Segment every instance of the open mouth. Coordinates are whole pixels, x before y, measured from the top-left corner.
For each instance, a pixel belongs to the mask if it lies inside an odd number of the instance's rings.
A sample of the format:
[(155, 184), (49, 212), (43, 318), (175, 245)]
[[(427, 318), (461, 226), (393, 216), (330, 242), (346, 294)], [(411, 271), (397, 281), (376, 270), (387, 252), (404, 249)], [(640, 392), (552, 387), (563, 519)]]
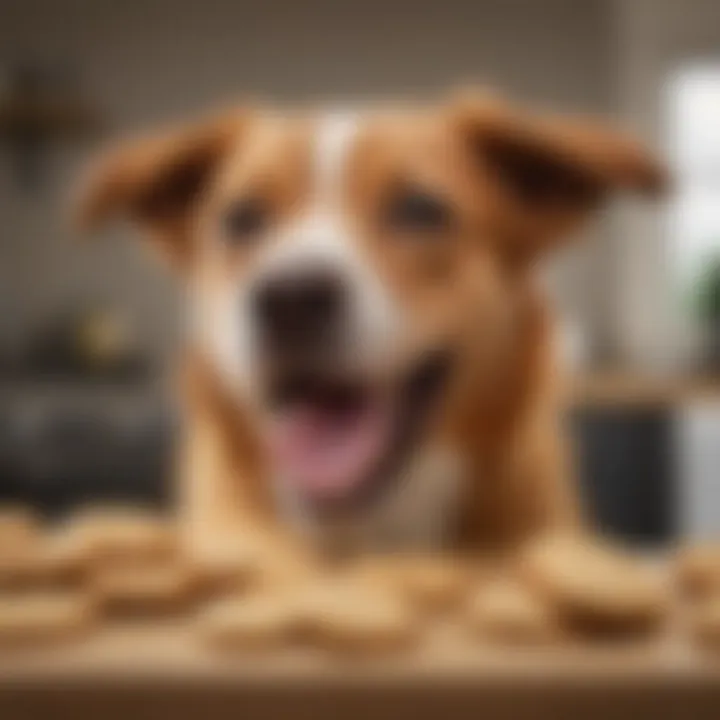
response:
[(350, 378), (335, 378), (307, 373), (285, 376), (271, 387), (272, 410), (268, 436), (269, 450), (282, 481), (291, 486), (299, 497), (317, 510), (335, 510), (368, 502), (385, 487), (421, 439), (448, 379), (451, 363), (449, 353), (437, 352), (425, 356), (391, 387)]

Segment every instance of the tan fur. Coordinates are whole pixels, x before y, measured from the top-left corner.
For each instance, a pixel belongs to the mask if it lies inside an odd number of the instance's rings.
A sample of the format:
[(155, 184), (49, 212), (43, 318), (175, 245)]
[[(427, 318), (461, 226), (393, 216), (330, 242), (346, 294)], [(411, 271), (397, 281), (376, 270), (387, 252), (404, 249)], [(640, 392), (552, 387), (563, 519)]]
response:
[[(446, 401), (433, 426), (432, 437), (455, 450), (466, 464), (469, 481), (454, 547), (472, 554), (488, 549), (511, 554), (527, 541), (549, 532), (574, 534), (583, 527), (560, 428), (561, 390), (553, 357), (553, 323), (532, 280), (532, 263), (539, 253), (562, 240), (604, 196), (616, 188), (655, 193), (663, 184), (662, 172), (641, 149), (621, 135), (592, 123), (525, 114), (494, 99), (470, 96), (435, 109), (399, 109), (374, 114), (361, 129), (347, 166), (346, 211), (356, 225), (362, 252), (410, 318), (405, 350), (412, 353), (443, 338), (453, 338), (461, 359)], [(230, 199), (262, 191), (271, 203), (279, 226), (288, 221), (307, 200), (312, 114), (285, 119), (272, 115), (232, 114), (120, 150), (103, 163), (87, 188), (81, 207), (84, 218), (96, 222), (109, 215), (125, 215), (139, 222), (175, 256), (181, 255), (185, 276), (208, 299), (207, 313), (214, 313), (213, 296), (242, 276), (253, 263), (248, 249), (216, 250), (217, 214)], [(311, 572), (316, 560), (277, 515), (251, 410), (236, 398), (198, 348), (190, 348), (184, 377), (185, 423), (179, 472), (182, 479), (181, 509), (190, 547), (208, 562), (248, 563), (264, 577), (291, 583)], [(448, 241), (418, 250), (373, 227), (373, 212), (399, 175), (451, 198), (459, 224)]]

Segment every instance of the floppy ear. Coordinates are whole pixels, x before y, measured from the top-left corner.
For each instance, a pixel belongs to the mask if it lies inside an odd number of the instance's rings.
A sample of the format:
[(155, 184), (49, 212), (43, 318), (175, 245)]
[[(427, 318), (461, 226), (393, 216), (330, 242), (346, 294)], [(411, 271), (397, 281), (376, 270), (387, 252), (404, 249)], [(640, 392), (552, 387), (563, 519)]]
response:
[(192, 125), (129, 141), (108, 152), (92, 165), (76, 197), (75, 217), (82, 230), (92, 230), (112, 220), (126, 219), (142, 228), (172, 262), (181, 265), (188, 262), (191, 251), (191, 229), (192, 213), (214, 170), (224, 155), (238, 143), (248, 120), (245, 112), (233, 111)]
[(664, 170), (640, 145), (618, 131), (591, 120), (524, 114), (493, 97), (476, 94), (462, 96), (453, 106), (452, 117), (467, 140), (478, 165), (483, 186), (488, 199), (488, 212), (494, 229), (510, 253), (519, 258), (533, 258), (543, 251), (561, 242), (595, 208), (614, 191), (628, 190), (650, 196), (660, 195), (667, 183)]

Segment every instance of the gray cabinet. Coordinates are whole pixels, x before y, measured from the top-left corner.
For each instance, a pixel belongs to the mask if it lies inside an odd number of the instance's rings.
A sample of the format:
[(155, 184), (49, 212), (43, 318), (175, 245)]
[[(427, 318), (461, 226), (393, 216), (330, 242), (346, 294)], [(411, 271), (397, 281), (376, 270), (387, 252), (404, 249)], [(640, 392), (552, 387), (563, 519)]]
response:
[(660, 545), (673, 539), (677, 534), (678, 483), (673, 436), (673, 412), (666, 405), (634, 407), (613, 404), (609, 406), (593, 406), (575, 412), (572, 421), (575, 438), (575, 453), (582, 498), (589, 515), (602, 530), (622, 539), (646, 545)]

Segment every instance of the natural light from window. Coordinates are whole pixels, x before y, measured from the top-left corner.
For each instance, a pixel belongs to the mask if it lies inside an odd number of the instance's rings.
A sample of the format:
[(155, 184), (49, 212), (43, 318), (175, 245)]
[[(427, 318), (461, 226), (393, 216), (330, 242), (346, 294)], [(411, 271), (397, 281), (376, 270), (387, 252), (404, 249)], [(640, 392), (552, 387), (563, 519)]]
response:
[(686, 67), (673, 74), (668, 85), (669, 149), (675, 175), (676, 195), (671, 211), (670, 253), (676, 290), (681, 298), (688, 301), (703, 269), (712, 259), (720, 257), (720, 60), (716, 64)]

